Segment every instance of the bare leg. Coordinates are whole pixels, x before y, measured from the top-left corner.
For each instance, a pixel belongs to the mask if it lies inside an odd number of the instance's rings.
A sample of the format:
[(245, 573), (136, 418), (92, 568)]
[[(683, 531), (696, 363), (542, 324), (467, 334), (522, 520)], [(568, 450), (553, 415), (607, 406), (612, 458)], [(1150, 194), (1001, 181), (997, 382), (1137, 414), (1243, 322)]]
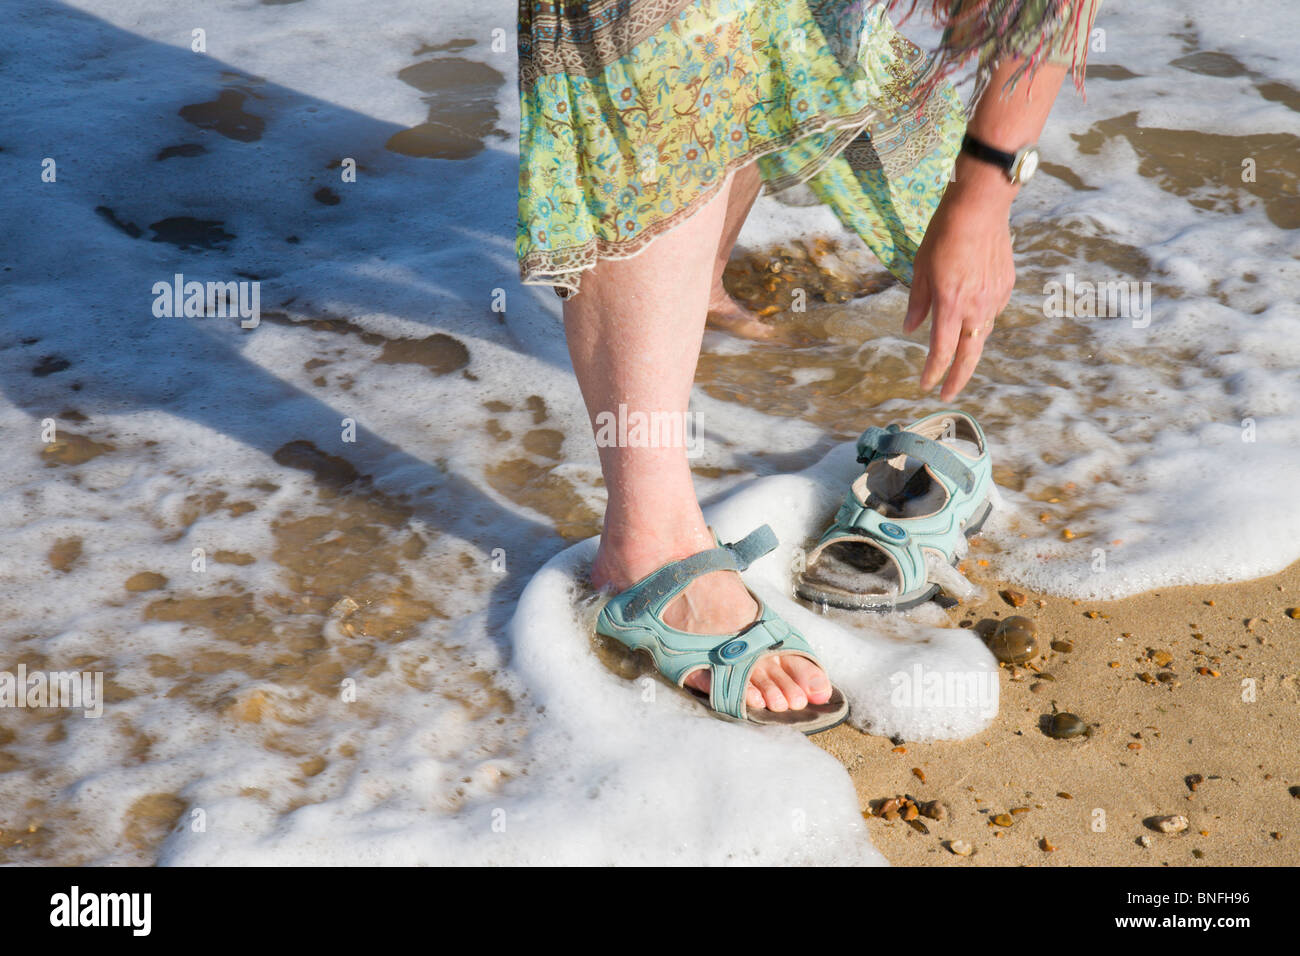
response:
[[(565, 302), (564, 319), (571, 359), (594, 427), (601, 412), (617, 415), (620, 404), (629, 411), (686, 413), (700, 348), (716, 262), (709, 253), (718, 248), (729, 206), (725, 193), (630, 260), (605, 260), (583, 277), (581, 293)], [(601, 543), (590, 575), (594, 587), (622, 591), (658, 567), (714, 546), (696, 497), (685, 448), (601, 447), (599, 453), (608, 495)], [(667, 624), (690, 633), (721, 634), (734, 631), (755, 619), (757, 607), (735, 572), (715, 572), (695, 580), (663, 614)], [(797, 656), (772, 656), (755, 666), (747, 693), (747, 705), (779, 711), (828, 701), (832, 687), (822, 670)], [(710, 683), (707, 670), (688, 677), (688, 684), (706, 692)]]
[(758, 194), (761, 182), (756, 163), (751, 163), (734, 173), (728, 197), (725, 219), (716, 250), (708, 310), (708, 325), (749, 339), (767, 339), (775, 337), (776, 330), (757, 315), (739, 304), (726, 292), (722, 280), (723, 273), (746, 218)]

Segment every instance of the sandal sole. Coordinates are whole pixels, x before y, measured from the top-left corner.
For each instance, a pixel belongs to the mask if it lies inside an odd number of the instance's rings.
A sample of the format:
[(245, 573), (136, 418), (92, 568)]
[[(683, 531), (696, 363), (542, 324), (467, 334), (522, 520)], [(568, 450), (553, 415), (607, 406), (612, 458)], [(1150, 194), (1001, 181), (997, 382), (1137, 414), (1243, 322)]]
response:
[[(598, 638), (617, 644), (638, 658), (644, 658), (649, 667), (649, 673), (655, 674), (659, 681), (676, 692), (684, 693), (692, 700), (699, 704), (708, 715), (730, 723), (750, 724), (763, 727), (772, 726), (791, 727), (800, 731), (803, 735), (811, 737), (839, 726), (847, 721), (851, 715), (851, 706), (842, 692), (832, 684), (833, 695), (838, 694), (845, 704), (844, 712), (831, 723), (811, 729), (803, 729), (798, 722), (758, 721), (747, 718), (739, 718), (713, 709), (709, 704), (707, 695), (690, 687), (678, 687), (663, 679), (655, 667), (653, 656), (649, 651), (643, 648), (632, 650), (623, 645), (615, 638), (596, 632)], [(781, 713), (799, 713), (791, 710)]]

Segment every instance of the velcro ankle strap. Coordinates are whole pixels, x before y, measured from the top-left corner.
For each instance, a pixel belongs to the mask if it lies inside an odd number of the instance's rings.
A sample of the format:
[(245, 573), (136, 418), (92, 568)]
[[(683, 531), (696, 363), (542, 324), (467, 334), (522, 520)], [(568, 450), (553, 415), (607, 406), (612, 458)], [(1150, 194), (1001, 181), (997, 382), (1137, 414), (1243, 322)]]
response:
[(769, 525), (764, 524), (741, 540), (722, 547), (733, 552), (739, 561), (739, 570), (745, 570), (755, 561), (775, 549), (779, 544), (778, 540)]
[(903, 430), (895, 423), (884, 429), (873, 426), (864, 431), (857, 442), (858, 461), (865, 466), (877, 460), (886, 459), (903, 454), (918, 460), (957, 483), (967, 493), (974, 488), (975, 476), (956, 453), (939, 442), (910, 431)]
[(625, 619), (633, 620), (648, 610), (658, 617), (666, 603), (698, 577), (717, 571), (744, 571), (758, 558), (773, 550), (778, 544), (777, 538), (768, 525), (763, 525), (739, 541), (702, 552), (669, 564), (656, 571), (635, 586), (635, 594), (624, 606)]

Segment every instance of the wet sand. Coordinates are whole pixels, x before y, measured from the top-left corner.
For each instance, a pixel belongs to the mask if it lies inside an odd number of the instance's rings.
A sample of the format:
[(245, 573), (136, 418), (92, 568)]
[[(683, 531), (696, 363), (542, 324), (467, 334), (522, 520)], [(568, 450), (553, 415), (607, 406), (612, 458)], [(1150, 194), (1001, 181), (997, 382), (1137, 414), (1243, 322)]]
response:
[[(1142, 866), (1300, 865), (1300, 796), (1295, 730), (1300, 705), (1300, 622), (1285, 613), (1300, 604), (1300, 564), (1267, 578), (1237, 584), (1167, 588), (1112, 602), (1076, 601), (1022, 590), (1026, 604), (1014, 609), (997, 592), (1004, 585), (981, 574), (978, 544), (965, 564), (970, 577), (985, 589), (985, 599), (947, 611), (954, 626), (1022, 615), (1036, 621), (1042, 652), (1029, 668), (1002, 665), (999, 714), (988, 729), (966, 741), (895, 744), (842, 726), (814, 740), (846, 765), (867, 814), (875, 802), (907, 793), (920, 802), (938, 800), (948, 811), (947, 820), (920, 819), (930, 833), (924, 835), (903, 820), (868, 819), (870, 839), (891, 862), (900, 865), (1117, 865)], [(1090, 727), (1090, 736), (1054, 741), (1040, 730), (1040, 721), (1054, 709), (1079, 715)], [(1190, 827), (1175, 836), (1156, 832), (1143, 821), (1165, 815), (1185, 815)], [(961, 840), (974, 849), (967, 858), (950, 853), (946, 843)], [(1166, 671), (1176, 675), (1175, 682), (1143, 682)], [(1151, 658), (1162, 650), (1173, 656), (1166, 668)], [(1048, 642), (1070, 643), (1070, 653), (1052, 650)], [(1012, 818), (1009, 828), (991, 822), (1002, 813)]]

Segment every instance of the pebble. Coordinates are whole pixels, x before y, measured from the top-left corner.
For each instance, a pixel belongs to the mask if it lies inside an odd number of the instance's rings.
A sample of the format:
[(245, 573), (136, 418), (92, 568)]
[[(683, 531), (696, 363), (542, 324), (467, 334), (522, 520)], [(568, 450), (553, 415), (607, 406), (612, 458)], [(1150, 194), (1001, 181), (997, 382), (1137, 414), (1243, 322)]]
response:
[(947, 849), (955, 855), (966, 857), (970, 856), (974, 852), (974, 848), (968, 843), (962, 840), (951, 840), (946, 843)]
[(1300, 785), (1295, 786), (1291, 786), (1288, 791), (1290, 795), (1294, 798), (1300, 799)]
[(1003, 663), (1023, 663), (1032, 659), (1038, 655), (1039, 647), (1036, 634), (1037, 628), (1033, 621), (1023, 616), (1012, 616), (999, 623), (992, 636), (989, 646), (995, 657)]
[(1142, 682), (1149, 684), (1153, 684), (1157, 682), (1155, 677), (1148, 672), (1143, 672), (1137, 675)]
[(1293, 607), (1286, 610), (1287, 616), (1292, 619), (1300, 619), (1300, 607)]
[(1069, 641), (1060, 640), (1051, 642), (1051, 648), (1055, 651), (1062, 653), (1071, 653), (1074, 649), (1073, 643)]
[(1054, 852), (1056, 848), (1046, 837), (1040, 838), (1039, 845), (1040, 849), (1045, 852)]
[(1166, 667), (1172, 662), (1172, 654), (1164, 650), (1158, 650), (1151, 653), (1150, 659), (1159, 667)]
[(1002, 813), (994, 816), (991, 821), (995, 825), (1003, 827), (1009, 827), (1013, 825), (1014, 821), (1013, 817), (1007, 813)]
[(937, 799), (920, 804), (919, 809), (922, 816), (937, 821), (942, 821), (948, 818), (947, 810)]
[(1181, 683), (1177, 680), (1177, 675), (1171, 671), (1163, 671), (1157, 675), (1157, 678), (1160, 682), (1177, 686)]
[(923, 835), (928, 835), (930, 831), (928, 827), (919, 819), (912, 818), (907, 820), (908, 824), (915, 830)]
[(1202, 774), (1197, 773), (1188, 775), (1185, 779), (1185, 782), (1190, 791), (1195, 792), (1204, 781), (1205, 778)]
[(1086, 730), (1086, 724), (1077, 715), (1067, 712), (1054, 714), (1049, 722), (1048, 736), (1057, 739), (1066, 739), (1082, 735)]
[(999, 592), (1000, 595), (1007, 604), (1018, 608), (1024, 606), (1027, 601), (1026, 595), (1020, 592), (1010, 589), (1004, 589)]
[(914, 767), (911, 771), (912, 775), (914, 776), (922, 783), (926, 783), (926, 777), (922, 769), (918, 767)]
[(348, 596), (344, 596), (333, 605), (330, 610), (330, 616), (340, 618), (345, 617), (359, 610), (360, 606), (355, 600)]
[(1150, 836), (1144, 834), (1138, 838), (1138, 844), (1145, 848), (1149, 848), (1154, 844)]
[(1172, 834), (1179, 833), (1187, 829), (1189, 825), (1187, 818), (1181, 815), (1168, 815), (1148, 818), (1146, 824), (1152, 829), (1164, 834)]

